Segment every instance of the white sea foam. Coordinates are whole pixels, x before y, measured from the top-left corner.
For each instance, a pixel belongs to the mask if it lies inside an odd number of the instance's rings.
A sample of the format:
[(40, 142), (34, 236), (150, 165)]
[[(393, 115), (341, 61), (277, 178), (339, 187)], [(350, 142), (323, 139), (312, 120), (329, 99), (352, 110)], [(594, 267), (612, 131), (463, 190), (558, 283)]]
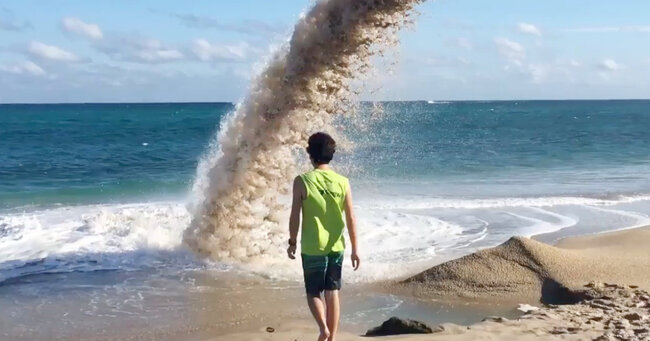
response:
[[(399, 277), (413, 273), (428, 265), (500, 243), (513, 234), (529, 236), (561, 230), (582, 224), (579, 233), (589, 233), (589, 227), (596, 221), (602, 223), (595, 232), (650, 224), (648, 215), (627, 207), (631, 203), (643, 204), (642, 197), (622, 197), (617, 200), (563, 198), (559, 197), (530, 199), (512, 198), (447, 201), (443, 204), (429, 205), (434, 199), (420, 198), (414, 200), (396, 192), (389, 204), (383, 198), (359, 196), (357, 206), (359, 225), (359, 244), (364, 264), (359, 271), (352, 273), (346, 260), (346, 282), (365, 282)], [(7, 213), (0, 215), (0, 282), (10, 278), (34, 274), (79, 271), (161, 269), (174, 272), (200, 268), (223, 270), (236, 269), (273, 279), (300, 280), (300, 261), (290, 261), (284, 254), (284, 245), (277, 247), (278, 257), (255, 258), (248, 262), (229, 262), (205, 263), (186, 249), (182, 242), (182, 234), (193, 218), (183, 202), (152, 202), (148, 203), (121, 205), (94, 205), (65, 207), (22, 213)], [(281, 228), (287, 229), (287, 213), (285, 209), (279, 216)], [(430, 203), (418, 207), (420, 201)]]
[(535, 218), (536, 217), (526, 216), (510, 212), (508, 214), (518, 218), (523, 221), (531, 223), (530, 225), (524, 224), (517, 234), (527, 237), (531, 237), (535, 235), (554, 232), (573, 226), (578, 222), (576, 219), (536, 207), (529, 208), (530, 209), (552, 218), (558, 219), (554, 221), (549, 221), (549, 219)]
[(182, 250), (181, 245), (183, 231), (190, 221), (190, 217), (183, 205), (178, 203), (156, 203), (158, 204), (100, 205), (66, 207), (19, 214), (9, 214), (0, 216), (0, 281), (13, 277), (46, 272), (88, 271), (116, 269), (126, 270), (180, 263), (186, 266), (195, 261), (190, 252)]
[(371, 202), (363, 203), (370, 207), (379, 209), (384, 208), (388, 209), (395, 208), (422, 209), (444, 208), (467, 209), (492, 208), (521, 207), (547, 207), (563, 205), (577, 205), (608, 206), (641, 201), (650, 201), (650, 196), (644, 195), (636, 196), (620, 196), (614, 199), (607, 199), (584, 197), (530, 197), (532, 198), (520, 197), (490, 198), (480, 199), (459, 199), (431, 198), (419, 196), (408, 196), (377, 198), (373, 198)]
[[(650, 217), (646, 214), (638, 212), (627, 211), (618, 209), (607, 208), (607, 209), (600, 207), (590, 207), (591, 209), (612, 214), (616, 216), (625, 217), (633, 219), (636, 221), (634, 224), (630, 224), (621, 226), (617, 226), (614, 230), (623, 230), (641, 227), (650, 225)], [(632, 201), (622, 201), (622, 203), (628, 203)], [(601, 231), (604, 232), (609, 232), (607, 231)]]

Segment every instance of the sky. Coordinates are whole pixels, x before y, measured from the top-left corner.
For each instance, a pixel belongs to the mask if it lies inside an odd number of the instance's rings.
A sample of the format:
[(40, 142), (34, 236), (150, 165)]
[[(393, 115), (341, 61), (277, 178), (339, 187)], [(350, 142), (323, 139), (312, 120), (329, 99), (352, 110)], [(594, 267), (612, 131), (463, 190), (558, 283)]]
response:
[[(298, 17), (313, 2), (306, 0), (248, 0), (226, 1), (114, 0), (108, 1), (68, 0), (0, 0), (0, 103), (129, 102), (236, 102), (245, 96), (251, 78), (271, 52), (287, 40)], [(650, 98), (650, 0), (541, 0), (429, 0), (418, 7), (419, 15), (415, 25), (402, 32), (400, 45), (384, 60), (377, 60), (377, 75), (368, 80), (368, 89), (361, 99), (380, 100), (461, 100)]]

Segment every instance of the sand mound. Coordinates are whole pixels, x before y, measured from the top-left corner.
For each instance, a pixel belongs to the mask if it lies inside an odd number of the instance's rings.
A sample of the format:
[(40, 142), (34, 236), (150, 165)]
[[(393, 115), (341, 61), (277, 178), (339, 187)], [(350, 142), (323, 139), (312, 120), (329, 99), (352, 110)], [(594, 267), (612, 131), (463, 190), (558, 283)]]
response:
[(464, 257), (441, 264), (405, 280), (406, 284), (413, 285), (416, 294), (428, 296), (455, 296), (481, 298), (499, 297), (519, 300), (526, 299), (558, 304), (579, 302), (583, 298), (577, 290), (585, 283), (593, 281), (626, 283), (639, 285), (647, 288), (650, 282), (648, 274), (650, 263), (647, 256), (631, 257), (630, 250), (625, 250), (626, 257), (619, 257), (619, 250), (613, 248), (608, 250), (608, 254), (587, 249), (566, 249), (554, 247), (531, 239), (520, 237), (515, 237), (494, 248), (482, 250)]

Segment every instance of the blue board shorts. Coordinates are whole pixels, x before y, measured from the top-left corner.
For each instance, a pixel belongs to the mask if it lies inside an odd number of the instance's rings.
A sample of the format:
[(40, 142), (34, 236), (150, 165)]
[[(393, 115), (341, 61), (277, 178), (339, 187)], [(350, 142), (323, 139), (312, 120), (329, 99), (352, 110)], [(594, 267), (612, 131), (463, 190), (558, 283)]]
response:
[(342, 265), (344, 256), (343, 252), (333, 252), (326, 255), (311, 255), (301, 254), (304, 277), (304, 282), (307, 296), (314, 297), (319, 297), (324, 290), (341, 290)]

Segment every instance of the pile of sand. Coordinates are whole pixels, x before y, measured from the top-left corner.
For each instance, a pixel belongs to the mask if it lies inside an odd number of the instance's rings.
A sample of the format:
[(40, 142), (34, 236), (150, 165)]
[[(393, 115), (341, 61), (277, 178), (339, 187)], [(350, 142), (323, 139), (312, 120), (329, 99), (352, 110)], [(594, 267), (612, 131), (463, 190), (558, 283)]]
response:
[[(616, 243), (612, 236), (602, 235), (575, 239), (573, 243), (567, 243), (561, 247), (554, 247), (528, 238), (514, 237), (501, 245), (474, 253), (433, 267), (404, 281), (419, 296), (431, 296), (435, 297), (454, 296), (478, 298), (509, 298), (515, 300), (540, 300), (545, 303), (574, 303), (583, 298), (574, 290), (591, 281), (634, 284), (647, 289), (650, 283), (650, 248), (647, 243), (647, 238), (631, 238), (624, 232), (619, 232), (615, 237), (631, 239), (623, 243)], [(633, 233), (647, 233), (646, 237), (650, 236), (650, 229), (640, 229)], [(591, 249), (590, 244), (599, 247)]]

